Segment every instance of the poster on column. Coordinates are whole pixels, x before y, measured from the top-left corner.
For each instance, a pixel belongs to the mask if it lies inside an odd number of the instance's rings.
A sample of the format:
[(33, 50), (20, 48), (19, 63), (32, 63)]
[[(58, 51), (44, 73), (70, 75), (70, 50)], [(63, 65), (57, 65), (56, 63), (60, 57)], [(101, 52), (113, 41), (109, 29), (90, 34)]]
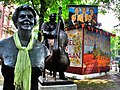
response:
[(70, 66), (77, 67), (82, 67), (82, 29), (74, 29), (72, 30), (66, 31), (66, 32), (68, 36), (68, 44), (66, 48), (66, 53), (67, 51), (70, 61)]
[(106, 34), (108, 33), (102, 30), (103, 31), (98, 30), (100, 31), (97, 30), (93, 31), (86, 30), (84, 36), (84, 57), (83, 61), (84, 59), (83, 63), (87, 66), (85, 67), (104, 67), (109, 66), (110, 58), (110, 35)]
[(69, 13), (69, 23), (68, 21), (70, 27), (71, 26), (75, 26), (77, 23), (78, 25), (84, 23), (94, 26), (98, 25), (97, 24), (98, 9), (98, 6), (92, 5), (69, 5), (69, 9), (68, 7)]

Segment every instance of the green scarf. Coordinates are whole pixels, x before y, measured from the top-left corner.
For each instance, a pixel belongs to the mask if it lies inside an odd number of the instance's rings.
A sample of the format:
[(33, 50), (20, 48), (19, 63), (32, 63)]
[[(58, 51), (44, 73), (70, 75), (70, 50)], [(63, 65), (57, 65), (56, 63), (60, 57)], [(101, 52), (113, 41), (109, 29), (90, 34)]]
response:
[(28, 50), (31, 50), (33, 46), (33, 44), (34, 38), (32, 34), (32, 36), (29, 43), (27, 47), (22, 47), (18, 36), (18, 33), (15, 33), (13, 36), (16, 46), (19, 50), (17, 57), (17, 61), (15, 66), (14, 75), (14, 81), (15, 89), (18, 90), (18, 89), (25, 90), (30, 90), (31, 88), (31, 63), (29, 55)]

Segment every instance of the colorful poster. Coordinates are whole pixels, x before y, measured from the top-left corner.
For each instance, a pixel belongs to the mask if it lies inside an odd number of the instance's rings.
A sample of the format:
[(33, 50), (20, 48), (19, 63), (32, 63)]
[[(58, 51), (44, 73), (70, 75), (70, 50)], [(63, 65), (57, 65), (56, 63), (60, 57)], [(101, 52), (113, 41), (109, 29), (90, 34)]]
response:
[(98, 9), (98, 6), (88, 5), (69, 5), (69, 26), (73, 26), (77, 24), (81, 24), (84, 23), (94, 26), (98, 25), (97, 24)]
[(86, 66), (87, 67), (104, 67), (109, 66), (110, 60), (110, 36), (106, 34), (107, 35), (103, 34), (107, 32), (101, 31), (104, 33), (99, 33), (87, 30), (85, 30), (84, 37), (84, 57), (83, 62)]
[(68, 36), (69, 41), (68, 42), (68, 47), (67, 45), (66, 50), (68, 53), (70, 61), (70, 66), (81, 67), (82, 65), (82, 29), (74, 29), (72, 30), (66, 31), (66, 32)]

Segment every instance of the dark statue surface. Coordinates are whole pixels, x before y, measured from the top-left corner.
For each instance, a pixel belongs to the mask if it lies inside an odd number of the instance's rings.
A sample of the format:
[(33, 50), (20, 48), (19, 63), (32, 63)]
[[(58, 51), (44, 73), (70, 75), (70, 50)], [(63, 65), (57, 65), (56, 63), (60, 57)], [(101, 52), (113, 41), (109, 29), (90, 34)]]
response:
[[(68, 41), (68, 37), (64, 30), (64, 24), (62, 20), (61, 13), (62, 15), (62, 11), (61, 9), (63, 8), (59, 9), (58, 18), (58, 23), (56, 23), (56, 13), (54, 13), (50, 14), (49, 18), (49, 22), (45, 22), (43, 23), (41, 28), (44, 38), (44, 42), (45, 44), (49, 49), (51, 53), (51, 57), (47, 59), (46, 58), (45, 65), (45, 69), (52, 71), (50, 73), (53, 71), (53, 77), (55, 77), (55, 82), (54, 80), (52, 81), (43, 81), (45, 82), (41, 84), (46, 85), (48, 84), (49, 85), (55, 84), (53, 85), (62, 84), (68, 84), (72, 82), (70, 81), (68, 81), (64, 74), (64, 72), (70, 64), (70, 59), (69, 61), (68, 55), (65, 51), (65, 47), (67, 46)], [(56, 72), (59, 72), (59, 79), (61, 79), (60, 81), (56, 79)]]
[[(13, 35), (12, 37), (10, 37), (1, 41), (0, 42), (0, 56), (2, 63), (2, 74), (4, 78), (4, 83), (3, 90), (15, 90), (15, 86), (13, 85), (14, 79), (14, 70), (17, 58), (18, 50), (15, 45), (15, 43), (13, 39)], [(26, 47), (28, 44), (31, 37), (32, 30), (34, 26), (35, 24), (36, 26), (36, 14), (34, 10), (31, 6), (27, 5), (23, 5), (19, 7), (15, 10), (15, 11), (12, 18), (13, 21), (15, 26), (18, 30), (18, 34), (20, 41), (22, 45), (22, 46)], [(31, 86), (31, 90), (38, 90), (38, 77), (41, 75), (44, 68), (44, 62), (45, 58), (47, 58), (49, 54), (49, 51), (46, 46), (42, 44), (42, 43), (35, 39), (34, 40), (33, 47), (29, 52), (29, 54), (32, 66), (32, 73)]]
[[(65, 48), (67, 44), (68, 40), (67, 34), (64, 31), (64, 25), (62, 22), (60, 25), (59, 21), (58, 23), (55, 22), (56, 18), (57, 17), (52, 14), (50, 16), (50, 22), (48, 23), (44, 23), (42, 27), (43, 34), (45, 38), (44, 41), (45, 44), (42, 43), (35, 39), (34, 38), (33, 47), (30, 51), (29, 49), (29, 55), (31, 62), (32, 67), (31, 86), (31, 90), (38, 90), (38, 77), (43, 75), (42, 74), (42, 73), (46, 67), (49, 71), (53, 71), (53, 75), (54, 77), (56, 76), (56, 72), (59, 72), (59, 78), (64, 80), (66, 79), (64, 73), (64, 72), (70, 64), (70, 62), (67, 53), (65, 52)], [(0, 57), (2, 64), (2, 74), (4, 78), (4, 81), (3, 90), (15, 90), (14, 81), (14, 71), (18, 53), (19, 50), (17, 48), (14, 41), (13, 36), (10, 37), (0, 41)], [(36, 24), (36, 14), (34, 10), (31, 6), (24, 4), (26, 5), (19, 6), (15, 11), (12, 17), (12, 19), (18, 33), (18, 36), (20, 40), (22, 47), (27, 47), (28, 44), (30, 40), (33, 28)], [(54, 81), (51, 83), (61, 84), (59, 83), (65, 84), (65, 83), (67, 81)], [(50, 45), (49, 40), (50, 39), (54, 39), (54, 41), (53, 45)], [(47, 82), (45, 83), (50, 85), (50, 82)], [(61, 21), (61, 17), (59, 17), (60, 22)], [(67, 82), (68, 84), (73, 82), (69, 81), (71, 82)], [(50, 57), (50, 53), (51, 52), (51, 55)], [(55, 47), (58, 46), (57, 48)], [(57, 24), (59, 23), (59, 25)], [(49, 49), (48, 51), (48, 47)]]

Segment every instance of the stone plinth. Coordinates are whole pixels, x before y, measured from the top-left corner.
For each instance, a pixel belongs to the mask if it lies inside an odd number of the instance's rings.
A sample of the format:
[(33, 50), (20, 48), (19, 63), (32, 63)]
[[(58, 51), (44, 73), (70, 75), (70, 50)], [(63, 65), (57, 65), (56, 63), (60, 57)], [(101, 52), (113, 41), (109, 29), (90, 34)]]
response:
[(39, 82), (39, 89), (37, 90), (77, 90), (77, 85), (76, 84), (72, 84), (60, 85), (47, 85), (49, 86), (46, 85), (42, 86)]
[(46, 79), (40, 76), (39, 79), (38, 87), (39, 89), (37, 90), (77, 90), (77, 85), (71, 80), (63, 80), (59, 79), (58, 74), (55, 79), (54, 77), (53, 79), (53, 76), (51, 76), (48, 74), (47, 76), (46, 74)]

